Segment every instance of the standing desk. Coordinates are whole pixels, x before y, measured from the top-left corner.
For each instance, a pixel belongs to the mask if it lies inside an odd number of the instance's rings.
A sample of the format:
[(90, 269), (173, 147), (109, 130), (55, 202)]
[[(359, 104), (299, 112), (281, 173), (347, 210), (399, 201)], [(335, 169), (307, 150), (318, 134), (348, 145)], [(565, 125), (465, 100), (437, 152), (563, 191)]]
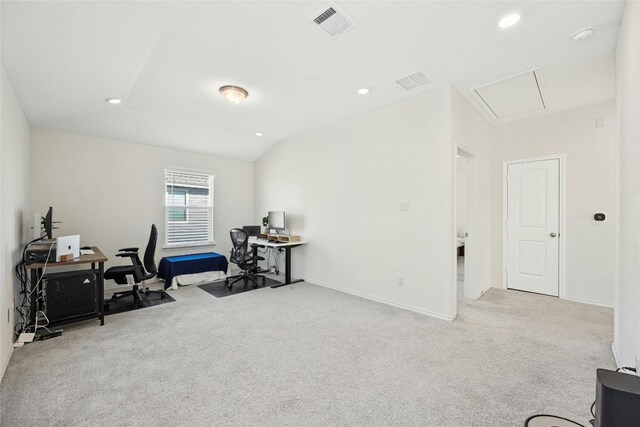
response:
[(253, 244), (257, 244), (272, 248), (281, 248), (285, 249), (285, 282), (277, 284), (271, 286), (271, 288), (276, 288), (287, 285), (304, 281), (304, 279), (291, 280), (291, 249), (295, 247), (307, 244), (307, 242), (301, 241), (292, 242), (284, 243), (275, 243), (269, 242), (265, 239), (259, 239), (254, 237), (250, 237), (248, 241), (249, 245)]
[[(74, 321), (84, 320), (98, 317), (102, 325), (104, 325), (104, 262), (108, 261), (107, 257), (94, 245), (89, 248), (95, 253), (88, 255), (82, 255), (78, 258), (64, 262), (47, 262), (49, 263), (38, 262), (27, 265), (26, 267), (31, 273), (31, 284), (33, 293), (31, 297), (31, 325), (35, 325), (36, 316), (39, 307), (37, 307), (38, 299), (42, 289), (42, 284), (40, 278), (52, 269), (56, 269), (60, 267), (70, 267), (91, 264), (91, 269), (95, 272), (96, 276), (98, 296), (98, 311), (94, 313), (74, 319)], [(38, 286), (38, 290), (32, 287)]]

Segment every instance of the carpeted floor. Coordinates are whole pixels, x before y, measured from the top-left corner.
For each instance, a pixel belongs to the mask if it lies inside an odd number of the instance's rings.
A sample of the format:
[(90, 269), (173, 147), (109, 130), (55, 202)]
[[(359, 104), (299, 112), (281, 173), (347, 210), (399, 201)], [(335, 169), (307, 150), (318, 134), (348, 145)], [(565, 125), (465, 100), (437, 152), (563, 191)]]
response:
[(1, 426), (150, 425), (179, 426), (325, 426), (330, 425), (357, 426), (520, 426), (529, 415), (542, 412), (561, 415), (586, 424), (595, 389), (595, 368), (613, 368), (610, 344), (612, 337), (612, 310), (519, 292), (491, 289), (479, 301), (460, 300), (458, 318), (453, 322), (442, 321), (306, 283), (301, 283), (277, 289), (265, 288), (220, 299), (213, 298), (194, 285), (171, 292), (177, 302), (108, 317), (103, 328), (93, 321), (66, 327), (63, 336), (15, 350), (0, 388)]

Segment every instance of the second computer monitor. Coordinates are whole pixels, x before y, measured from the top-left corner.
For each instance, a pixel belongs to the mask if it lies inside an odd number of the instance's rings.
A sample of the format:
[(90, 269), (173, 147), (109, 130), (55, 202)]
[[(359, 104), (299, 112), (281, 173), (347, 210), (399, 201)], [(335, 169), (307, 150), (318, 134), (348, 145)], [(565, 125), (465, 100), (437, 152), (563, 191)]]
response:
[(268, 228), (276, 230), (281, 231), (285, 229), (285, 211), (268, 211)]

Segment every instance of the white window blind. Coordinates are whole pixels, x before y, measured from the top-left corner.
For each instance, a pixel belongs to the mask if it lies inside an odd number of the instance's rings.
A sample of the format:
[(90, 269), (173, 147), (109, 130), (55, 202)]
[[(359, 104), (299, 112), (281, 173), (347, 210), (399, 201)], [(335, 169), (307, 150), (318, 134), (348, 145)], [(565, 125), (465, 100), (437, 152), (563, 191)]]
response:
[(166, 215), (166, 246), (185, 246), (209, 244), (213, 244), (213, 175), (166, 169), (165, 173)]

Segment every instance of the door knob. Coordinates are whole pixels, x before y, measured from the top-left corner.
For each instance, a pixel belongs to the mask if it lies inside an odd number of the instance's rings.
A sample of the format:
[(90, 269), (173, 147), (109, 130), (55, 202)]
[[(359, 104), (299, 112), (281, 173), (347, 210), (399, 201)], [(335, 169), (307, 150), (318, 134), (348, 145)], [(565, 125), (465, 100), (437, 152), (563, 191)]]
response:
[(552, 232), (551, 234), (550, 232), (550, 237), (554, 238), (558, 235), (556, 233)]

